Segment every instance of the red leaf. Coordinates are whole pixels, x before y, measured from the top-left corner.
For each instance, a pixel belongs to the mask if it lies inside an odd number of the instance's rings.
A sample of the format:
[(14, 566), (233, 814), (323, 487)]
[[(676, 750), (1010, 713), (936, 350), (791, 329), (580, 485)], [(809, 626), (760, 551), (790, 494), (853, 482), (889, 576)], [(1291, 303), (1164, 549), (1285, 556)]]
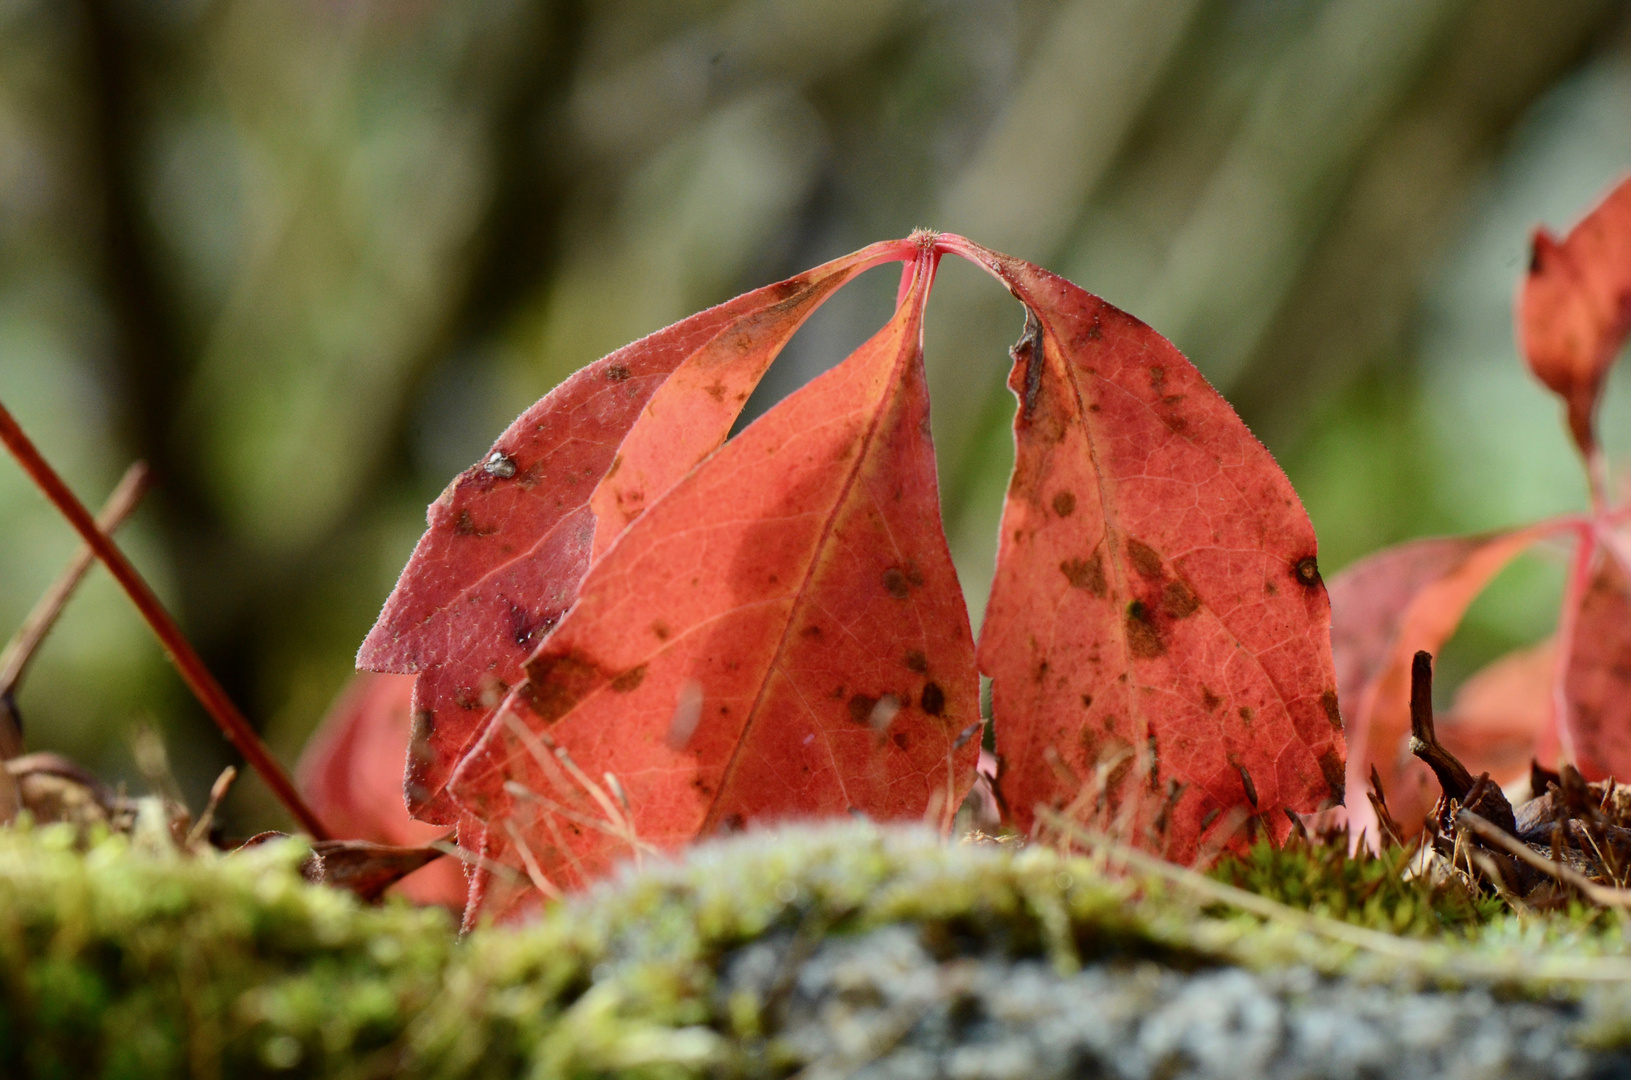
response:
[(1110, 811), (1134, 839), (1180, 861), (1191, 861), (1207, 831), (1239, 826), (1235, 806), (1257, 814), (1275, 836), (1290, 829), (1284, 810), (1311, 811), (1342, 796), (1343, 745), (1328, 638), (1329, 608), (1317, 569), (1313, 528), (1285, 476), (1228, 405), (1171, 344), (1147, 326), (1059, 277), (1026, 263), (948, 236), (947, 246), (979, 262), (1006, 284), (1030, 312), (1009, 382), (1020, 402), (1015, 421), (1017, 457), (1002, 520), (998, 563), (980, 643), (980, 668), (993, 678), (995, 738), (1006, 766), (1002, 787), (1018, 824), (1026, 827), (1037, 804), (1092, 806), (1102, 782)]
[(1518, 333), (1522, 350), (1536, 376), (1566, 402), (1571, 433), (1582, 451), (1590, 457), (1595, 447), (1593, 419), (1604, 378), (1631, 328), (1631, 178), (1611, 191), (1560, 243), (1543, 227), (1534, 232), (1530, 266), (1518, 301)]
[[(1550, 640), (1510, 652), (1467, 679), (1458, 690), (1449, 714), (1436, 722), (1438, 740), (1461, 760), (1474, 777), (1486, 771), (1502, 787), (1528, 776), (1532, 757), (1549, 767), (1557, 765), (1552, 700), (1556, 662), (1555, 644)], [(1554, 743), (1554, 749), (1547, 754), (1546, 745)]]
[[(527, 675), (460, 767), (451, 789), (466, 809), (489, 824), (482, 853), (554, 889), (572, 888), (603, 873), (614, 860), (765, 818), (862, 812), (881, 819), (918, 818), (936, 807), (948, 816), (967, 787), (978, 744), (962, 735), (979, 716), (972, 639), (941, 524), (920, 347), (921, 315), (935, 261), (925, 242), (917, 242), (911, 289), (889, 325), (845, 362), (797, 391), (692, 471), (638, 517), (587, 573), (576, 605), (527, 663)], [(518, 900), (512, 893), (491, 898), (501, 914)]]
[[(597, 522), (589, 504), (623, 439), (670, 373), (683, 364), (706, 372), (721, 351), (760, 372), (807, 316), (832, 292), (871, 265), (898, 257), (898, 245), (876, 245), (690, 317), (583, 368), (520, 416), (496, 441), (488, 458), (461, 474), (429, 509), (427, 529), (356, 659), (361, 669), (419, 674), (414, 697), (415, 722), (405, 784), (410, 810), (424, 820), (453, 824), (457, 813), (443, 791), (457, 761), (504, 695), (521, 677), (521, 663), (572, 603), (590, 557)], [(722, 440), (731, 422), (711, 416), (673, 427), (673, 456), (653, 465), (640, 494), (658, 493)], [(724, 404), (733, 410), (741, 408), (734, 396)]]
[[(1424, 650), (1436, 655), (1458, 626), (1468, 606), (1498, 572), (1547, 530), (1545, 525), (1530, 528), (1486, 536), (1421, 539), (1384, 550), (1349, 567), (1334, 579), (1330, 591), (1333, 618), (1332, 641), (1349, 747), (1347, 786), (1356, 793), (1366, 790), (1372, 766), (1378, 770), (1393, 817), (1406, 828), (1418, 828), (1437, 793), (1428, 768), (1410, 755), (1404, 741), (1409, 731), (1410, 668), (1415, 651)], [(1369, 803), (1356, 798), (1348, 802), (1348, 819), (1355, 833), (1365, 829), (1376, 835)]]
[(1581, 602), (1564, 684), (1570, 707), (1571, 731), (1575, 763), (1587, 780), (1631, 779), (1631, 598), (1626, 593), (1631, 584), (1618, 558), (1603, 550), (1599, 556), (1600, 561)]
[[(409, 849), (428, 844), (445, 835), (446, 829), (410, 818), (401, 795), (401, 764), (407, 752), (413, 677), (365, 673), (355, 677), (337, 699), (303, 751), (295, 776), (299, 787), (319, 816), (340, 837)], [(417, 902), (463, 907), (468, 887), (458, 862), (446, 857), (403, 880), (396, 890)]]

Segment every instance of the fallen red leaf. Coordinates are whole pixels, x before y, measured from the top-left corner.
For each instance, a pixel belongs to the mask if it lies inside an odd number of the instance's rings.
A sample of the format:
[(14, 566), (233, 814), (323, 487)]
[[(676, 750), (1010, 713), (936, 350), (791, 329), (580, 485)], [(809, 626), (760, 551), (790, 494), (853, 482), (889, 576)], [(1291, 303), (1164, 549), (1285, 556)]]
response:
[[(1378, 771), (1392, 815), (1407, 831), (1418, 828), (1437, 795), (1429, 770), (1409, 753), (1404, 741), (1410, 730), (1409, 700), (1412, 657), (1419, 649), (1435, 654), (1453, 634), (1468, 606), (1496, 574), (1547, 530), (1542, 525), (1489, 536), (1432, 538), (1397, 545), (1360, 561), (1339, 574), (1331, 584), (1332, 640), (1349, 749), (1346, 781), (1353, 792), (1365, 791), (1372, 767)], [(1369, 804), (1355, 799), (1348, 801), (1348, 820), (1354, 831), (1377, 835)]]
[(1571, 433), (1582, 452), (1590, 456), (1596, 447), (1593, 418), (1605, 376), (1631, 328), (1631, 179), (1624, 180), (1559, 242), (1544, 228), (1535, 229), (1530, 265), (1518, 299), (1518, 334), (1522, 350), (1535, 375), (1566, 402)]
[[(578, 371), (522, 415), (498, 438), (487, 458), (458, 476), (429, 509), (427, 529), (357, 656), (359, 669), (416, 674), (413, 729), (404, 785), (410, 811), (423, 820), (452, 825), (458, 816), (444, 789), (460, 756), (521, 674), (521, 664), (570, 606), (590, 559), (597, 522), (589, 504), (625, 436), (671, 373), (691, 359), (690, 369), (706, 373), (720, 351), (762, 371), (806, 317), (832, 292), (871, 265), (898, 257), (898, 243), (873, 246), (779, 283), (750, 292), (635, 342)], [(609, 496), (653, 497), (724, 437), (708, 422), (672, 417), (673, 453), (667, 458), (638, 457), (627, 472), (645, 477), (637, 488), (624, 484)], [(740, 409), (733, 390), (716, 409)], [(603, 536), (615, 535), (623, 520), (601, 526)], [(699, 415), (709, 406), (691, 400)]]
[[(487, 827), (481, 854), (547, 893), (577, 886), (604, 873), (614, 860), (769, 818), (860, 812), (879, 819), (919, 818), (936, 809), (948, 818), (969, 786), (977, 745), (967, 729), (979, 719), (971, 632), (941, 525), (920, 344), (922, 311), (936, 259), (928, 237), (911, 243), (910, 288), (890, 324), (843, 363), (784, 400), (648, 506), (590, 568), (573, 608), (526, 663), (527, 681), (515, 689), (460, 766), (450, 790)], [(519, 890), (494, 888), (488, 906), (503, 915), (522, 899)], [(672, 403), (679, 416), (708, 392), (698, 379)]]
[[(296, 782), (314, 810), (338, 837), (410, 849), (432, 843), (447, 834), (445, 828), (411, 819), (402, 797), (401, 764), (406, 756), (411, 719), (410, 706), (414, 677), (363, 673), (350, 680), (306, 746), (296, 769)], [(460, 908), (466, 901), (467, 883), (459, 861), (445, 857), (401, 881), (396, 890), (416, 902)]]
[(1328, 637), (1329, 607), (1316, 565), (1314, 531), (1287, 478), (1227, 404), (1171, 344), (1144, 324), (1054, 274), (950, 236), (948, 247), (978, 262), (1004, 282), (1029, 310), (1026, 333), (1013, 352), (1017, 459), (1003, 514), (997, 567), (980, 643), (980, 667), (993, 678), (993, 717), (1007, 803), (1023, 829), (1039, 804), (1090, 812), (1105, 798), (1104, 816), (1135, 840), (1182, 862), (1242, 823), (1227, 811), (1240, 807), (1280, 837), (1291, 827), (1284, 811), (1313, 811), (1342, 798), (1344, 748)]

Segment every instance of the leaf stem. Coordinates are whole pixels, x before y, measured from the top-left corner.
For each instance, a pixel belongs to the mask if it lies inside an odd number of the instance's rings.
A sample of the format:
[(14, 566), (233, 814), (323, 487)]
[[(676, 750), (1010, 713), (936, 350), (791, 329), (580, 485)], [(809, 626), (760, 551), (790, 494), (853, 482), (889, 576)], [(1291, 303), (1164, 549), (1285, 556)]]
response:
[(126, 592), (158, 638), (184, 680), (210, 716), (304, 829), (316, 840), (328, 839), (331, 835), (297, 791), (288, 776), (210, 672), (147, 583), (35, 447), (9, 411), (0, 402), (0, 437), (24, 469), (76, 530)]
[(1591, 527), (1578, 528), (1576, 552), (1568, 571), (1555, 639), (1556, 645), (1552, 691), (1554, 721), (1564, 759), (1579, 765), (1571, 724), (1571, 713), (1566, 684), (1580, 608), (1589, 585), (1590, 575), (1597, 551), (1597, 535)]

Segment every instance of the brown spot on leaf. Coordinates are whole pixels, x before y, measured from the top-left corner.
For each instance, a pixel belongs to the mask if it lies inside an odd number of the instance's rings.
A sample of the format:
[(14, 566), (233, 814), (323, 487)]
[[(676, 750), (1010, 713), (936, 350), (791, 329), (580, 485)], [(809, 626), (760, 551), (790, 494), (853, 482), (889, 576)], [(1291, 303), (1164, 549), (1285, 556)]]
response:
[(898, 568), (891, 567), (883, 572), (882, 582), (885, 589), (891, 597), (900, 600), (906, 599), (909, 594), (909, 589), (906, 575)]
[(848, 710), (852, 721), (861, 726), (870, 726), (871, 715), (879, 699), (861, 694), (854, 694), (848, 701)]
[(495, 527), (487, 527), (477, 524), (467, 509), (461, 509), (454, 519), (453, 530), (456, 535), (462, 537), (482, 537), (492, 535), (499, 530)]
[(1335, 689), (1328, 689), (1321, 694), (1321, 705), (1331, 725), (1338, 730), (1342, 730), (1343, 724), (1337, 695)]
[(1315, 556), (1309, 555), (1297, 561), (1294, 566), (1294, 573), (1297, 580), (1306, 586), (1315, 586), (1321, 583), (1321, 577)]
[(817, 624), (809, 624), (800, 631), (801, 636), (813, 639), (819, 639), (823, 637), (823, 631)]
[(615, 692), (626, 693), (635, 690), (642, 682), (647, 672), (648, 665), (642, 664), (622, 672), (611, 681), (611, 687)]
[(1253, 781), (1245, 765), (1236, 762), (1236, 767), (1241, 778), (1244, 794), (1247, 800), (1254, 809), (1258, 806), (1258, 795)]
[(1238, 714), (1241, 720), (1249, 723), (1254, 717), (1254, 710), (1248, 706), (1241, 706), (1238, 710)]
[(410, 737), (410, 748), (414, 748), (420, 753), (424, 753), (429, 748), (422, 746), (431, 736), (435, 727), (435, 719), (434, 712), (426, 707), (412, 710)]
[(672, 632), (670, 628), (661, 620), (657, 620), (652, 623), (650, 627), (652, 633), (661, 641), (666, 641)]
[(1200, 602), (1193, 592), (1181, 581), (1174, 580), (1167, 583), (1163, 590), (1162, 599), (1162, 611), (1171, 618), (1178, 619), (1187, 617), (1200, 608)]
[(907, 653), (903, 660), (904, 665), (910, 670), (921, 674), (927, 672), (928, 668), (927, 658), (921, 650), (912, 650)]
[(1125, 623), (1129, 648), (1135, 657), (1148, 659), (1164, 655), (1165, 646), (1153, 621), (1152, 616), (1142, 601), (1135, 600), (1128, 605)]
[(1025, 323), (1020, 340), (1009, 350), (1016, 370), (1015, 374), (1021, 374), (1021, 419), (1029, 423), (1035, 410), (1040, 391), (1043, 366), (1043, 356), (1041, 326), (1034, 312), (1027, 306)]
[(1068, 517), (1073, 513), (1076, 506), (1076, 499), (1073, 493), (1069, 491), (1061, 491), (1056, 494), (1052, 501), (1053, 511), (1061, 518)]
[(1129, 538), (1126, 545), (1129, 559), (1136, 571), (1147, 580), (1158, 581), (1163, 577), (1163, 569), (1161, 557), (1154, 549), (1135, 538)]
[(564, 716), (581, 700), (605, 681), (605, 675), (600, 666), (591, 659), (574, 651), (561, 656), (546, 655), (535, 658), (526, 665), (532, 708), (545, 723), (552, 723)]
[(1158, 392), (1163, 388), (1166, 378), (1166, 373), (1164, 367), (1159, 365), (1153, 365), (1148, 368), (1150, 387)]
[(606, 369), (605, 376), (609, 382), (622, 382), (630, 377), (630, 370), (626, 365), (620, 364), (615, 364), (610, 366)]
[(1343, 762), (1334, 749), (1329, 748), (1319, 756), (1318, 762), (1323, 776), (1331, 792), (1330, 805), (1336, 805), (1342, 803), (1345, 797), (1345, 771)]
[(1202, 701), (1203, 707), (1208, 711), (1216, 710), (1223, 700), (1208, 687), (1202, 686)]
[(921, 698), (921, 707), (923, 712), (931, 716), (939, 717), (944, 713), (945, 695), (941, 687), (936, 683), (931, 681), (926, 684), (923, 690)]
[(1107, 582), (1100, 556), (1096, 553), (1089, 559), (1072, 559), (1061, 562), (1060, 569), (1073, 588), (1086, 589), (1095, 596), (1103, 598), (1107, 593)]

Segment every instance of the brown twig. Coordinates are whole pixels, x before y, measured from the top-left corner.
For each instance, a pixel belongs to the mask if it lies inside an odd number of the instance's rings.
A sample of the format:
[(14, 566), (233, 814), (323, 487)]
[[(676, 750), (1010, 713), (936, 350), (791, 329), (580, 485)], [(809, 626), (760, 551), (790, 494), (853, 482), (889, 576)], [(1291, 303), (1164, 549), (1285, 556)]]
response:
[(1436, 775), (1446, 798), (1463, 801), (1475, 781), (1463, 764), (1439, 744), (1436, 738), (1431, 697), (1432, 687), (1432, 656), (1425, 651), (1417, 651), (1413, 659), (1410, 706), (1412, 735), (1409, 746), (1412, 753), (1429, 765)]
[(187, 835), (184, 847), (190, 850), (201, 841), (207, 838), (216, 812), (238, 774), (235, 766), (227, 765), (213, 784), (205, 807), (200, 816)]
[[(0, 655), (0, 697), (12, 693), (19, 684), (39, 646), (48, 634), (96, 557), (89, 545), (82, 545), (57, 579), (39, 599)], [(137, 461), (130, 466), (95, 519), (97, 527), (108, 535), (113, 534), (134, 510), (147, 490), (149, 475), (145, 462)]]
[(1458, 823), (1529, 865), (1577, 889), (1589, 899), (1603, 907), (1631, 908), (1631, 890), (1600, 885), (1578, 871), (1560, 862), (1547, 859), (1497, 826), (1471, 811), (1463, 809), (1458, 813)]
[(123, 588), (154, 632), (186, 683), (215, 722), (294, 817), (314, 839), (328, 839), (330, 835), (263, 742), (218, 683), (143, 578), (31, 442), (5, 406), (0, 403), (0, 438), (33, 480), (74, 527)]

